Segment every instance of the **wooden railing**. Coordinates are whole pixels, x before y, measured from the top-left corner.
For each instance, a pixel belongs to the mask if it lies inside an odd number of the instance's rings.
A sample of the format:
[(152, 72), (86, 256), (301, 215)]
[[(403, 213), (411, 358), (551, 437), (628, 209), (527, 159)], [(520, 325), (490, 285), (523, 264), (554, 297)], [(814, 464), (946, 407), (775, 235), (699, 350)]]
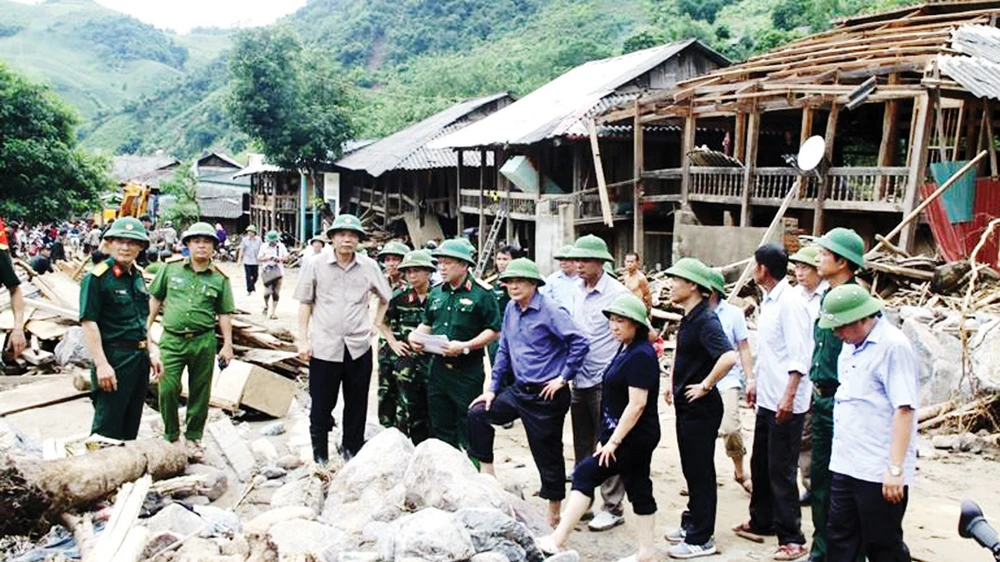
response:
[[(503, 204), (505, 205), (512, 217), (528, 220), (535, 220), (537, 194), (511, 191), (486, 190), (483, 195), (483, 208), (486, 214), (496, 215)], [(470, 212), (473, 208), (477, 213), (480, 206), (480, 191), (476, 189), (460, 189), (459, 194), (461, 207), (465, 208), (463, 212)]]
[(744, 168), (724, 167), (691, 167), (690, 172), (691, 184), (689, 190), (689, 194), (729, 197), (740, 197), (742, 192), (743, 180), (745, 172)]

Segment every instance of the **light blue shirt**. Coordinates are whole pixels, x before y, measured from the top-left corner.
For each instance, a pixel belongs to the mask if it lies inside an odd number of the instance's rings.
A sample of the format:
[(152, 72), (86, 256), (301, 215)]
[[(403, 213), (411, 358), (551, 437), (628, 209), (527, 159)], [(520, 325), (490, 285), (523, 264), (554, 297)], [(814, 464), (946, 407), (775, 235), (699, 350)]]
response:
[[(882, 483), (888, 467), (894, 414), (898, 408), (908, 406), (916, 411), (919, 407), (919, 360), (910, 343), (902, 332), (880, 316), (864, 342), (859, 347), (845, 342), (838, 360), (838, 379), (840, 383), (835, 396), (834, 413), (834, 426), (830, 470), (865, 482)], [(903, 468), (904, 484), (911, 485), (915, 473), (917, 426), (915, 414), (909, 444), (904, 459)]]
[(559, 269), (548, 276), (545, 280), (545, 284), (540, 290), (544, 295), (553, 300), (560, 306), (568, 311), (572, 312), (575, 295), (579, 289), (577, 284), (579, 277), (575, 275), (571, 276)]
[(573, 317), (578, 326), (582, 328), (589, 342), (589, 349), (580, 372), (574, 379), (574, 388), (583, 389), (591, 388), (601, 384), (604, 371), (617, 353), (621, 343), (614, 339), (611, 333), (608, 320), (602, 312), (621, 294), (631, 294), (621, 283), (603, 272), (593, 290), (587, 291), (584, 286), (584, 279), (578, 279), (576, 292), (574, 296)]
[[(722, 299), (714, 310), (722, 326), (724, 333), (735, 350), (740, 342), (748, 341), (749, 335), (743, 311)], [(739, 359), (729, 371), (716, 385), (717, 390), (722, 391), (742, 387), (744, 382), (741, 364)]]
[(790, 284), (787, 278), (779, 282), (770, 292), (766, 292), (761, 302), (758, 323), (757, 360), (755, 365), (758, 406), (773, 411), (777, 411), (777, 406), (787, 387), (791, 371), (802, 375), (793, 404), (793, 414), (803, 414), (809, 409), (812, 391), (812, 385), (808, 377), (813, 345), (812, 332), (813, 328), (805, 300)]

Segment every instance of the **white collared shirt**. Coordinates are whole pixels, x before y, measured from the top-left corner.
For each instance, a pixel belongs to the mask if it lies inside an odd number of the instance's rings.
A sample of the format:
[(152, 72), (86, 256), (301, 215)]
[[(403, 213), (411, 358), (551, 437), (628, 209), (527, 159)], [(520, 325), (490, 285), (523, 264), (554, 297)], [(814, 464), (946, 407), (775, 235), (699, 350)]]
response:
[(618, 296), (629, 293), (625, 286), (603, 271), (593, 290), (588, 291), (582, 278), (577, 279), (577, 291), (574, 298), (573, 318), (583, 330), (589, 341), (589, 348), (580, 372), (573, 381), (574, 388), (585, 389), (600, 385), (605, 370), (617, 353), (620, 343), (612, 337), (608, 319), (603, 312)]
[(765, 293), (761, 303), (758, 323), (757, 360), (755, 365), (757, 396), (757, 405), (774, 412), (786, 390), (791, 371), (802, 375), (793, 404), (793, 413), (798, 414), (806, 412), (810, 405), (812, 386), (808, 376), (813, 344), (812, 333), (813, 327), (805, 300), (799, 292), (793, 289), (786, 278), (782, 280), (770, 291)]
[(818, 317), (820, 311), (822, 296), (829, 288), (829, 283), (825, 280), (821, 280), (814, 291), (810, 292), (801, 284), (795, 286), (797, 291), (805, 300), (810, 315), (811, 323), (814, 324)]

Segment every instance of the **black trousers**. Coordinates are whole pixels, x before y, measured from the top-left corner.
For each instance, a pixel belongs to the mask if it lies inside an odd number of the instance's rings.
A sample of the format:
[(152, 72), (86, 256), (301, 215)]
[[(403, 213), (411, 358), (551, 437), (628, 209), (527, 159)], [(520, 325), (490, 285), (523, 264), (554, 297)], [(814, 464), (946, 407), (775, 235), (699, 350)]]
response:
[(688, 506), (682, 518), (682, 526), (686, 533), (686, 542), (693, 545), (701, 545), (707, 543), (714, 535), (718, 499), (714, 453), (718, 432), (723, 416), (723, 406), (721, 397), (718, 392), (712, 392), (694, 404), (676, 408), (676, 431), (682, 470), (689, 492)]
[(494, 463), (493, 449), (495, 433), (494, 426), (511, 422), (518, 418), (522, 420), (530, 449), (541, 479), (540, 497), (547, 500), (562, 500), (565, 496), (565, 463), (563, 452), (562, 436), (566, 415), (570, 406), (570, 390), (566, 387), (556, 393), (552, 400), (546, 400), (539, 396), (541, 385), (531, 385), (539, 388), (530, 388), (516, 384), (502, 389), (496, 396), (489, 410), (481, 403), (470, 409), (468, 415), (469, 437), (469, 456), (485, 463)]
[(371, 348), (357, 359), (351, 357), (349, 351), (345, 349), (344, 362), (332, 362), (311, 357), (309, 367), (309, 390), (312, 402), (310, 413), (310, 432), (314, 439), (318, 436), (325, 437), (331, 429), (331, 414), (336, 406), (341, 385), (343, 383), (344, 405), (342, 425), (343, 431), (342, 444), (343, 450), (351, 455), (357, 455), (364, 443), (364, 435), (368, 404), (368, 394), (372, 370), (372, 353)]
[(653, 494), (652, 483), (650, 476), (651, 457), (657, 443), (635, 443), (626, 438), (615, 452), (615, 460), (610, 460), (609, 466), (600, 466), (598, 457), (590, 455), (575, 466), (573, 477), (572, 489), (592, 498), (594, 497), (594, 489), (610, 478), (619, 476), (624, 489), (636, 515), (650, 515), (656, 513), (657, 507)]
[(258, 270), (259, 266), (256, 264), (251, 265), (249, 264), (244, 264), (246, 282), (247, 292), (253, 292), (258, 278)]
[(908, 501), (908, 487), (904, 488), (904, 499), (895, 505), (884, 499), (882, 492), (882, 484), (863, 481), (834, 472), (832, 476), (828, 533), (828, 547), (827, 562), (854, 562), (863, 556), (870, 562), (911, 562), (910, 554), (903, 540), (902, 522)]
[(750, 504), (750, 524), (753, 531), (763, 534), (777, 534), (779, 545), (792, 544), (806, 544), (801, 528), (801, 508), (796, 478), (801, 439), (805, 414), (795, 414), (785, 423), (777, 424), (774, 411), (758, 407), (751, 460), (752, 492)]

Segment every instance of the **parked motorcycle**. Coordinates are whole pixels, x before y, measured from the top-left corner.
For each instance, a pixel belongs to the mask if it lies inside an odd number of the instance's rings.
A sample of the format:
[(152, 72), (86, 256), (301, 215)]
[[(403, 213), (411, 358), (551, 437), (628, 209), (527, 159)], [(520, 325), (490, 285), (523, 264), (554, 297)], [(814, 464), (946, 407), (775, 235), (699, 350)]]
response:
[(995, 530), (984, 517), (982, 511), (975, 502), (968, 500), (963, 500), (961, 504), (961, 512), (958, 529), (960, 537), (971, 538), (993, 553), (995, 560), (1000, 561), (1000, 538)]

